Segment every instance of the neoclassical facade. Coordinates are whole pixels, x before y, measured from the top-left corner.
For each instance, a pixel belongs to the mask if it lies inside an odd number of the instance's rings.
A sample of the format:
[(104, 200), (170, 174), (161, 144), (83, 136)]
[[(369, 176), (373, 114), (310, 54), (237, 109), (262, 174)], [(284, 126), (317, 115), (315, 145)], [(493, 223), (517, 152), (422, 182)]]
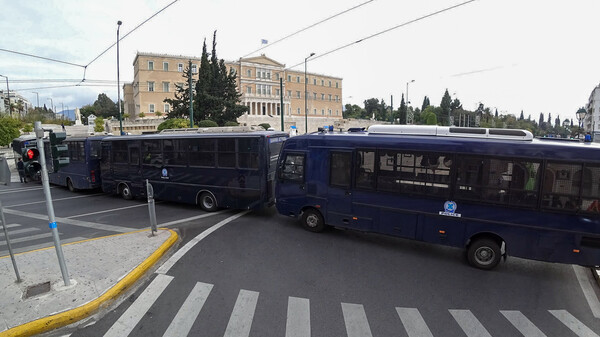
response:
[[(248, 113), (240, 118), (244, 123), (257, 124), (270, 121), (272, 125), (277, 124), (283, 111), (286, 125), (297, 125), (299, 129), (304, 129), (305, 117), (305, 103), (309, 125), (333, 124), (335, 120), (342, 119), (342, 78), (308, 72), (306, 84), (303, 71), (286, 69), (285, 65), (263, 55), (255, 57), (242, 58), (237, 61), (226, 61), (227, 69), (233, 69), (237, 75), (238, 90), (241, 94), (241, 104), (248, 106)], [(174, 98), (175, 85), (184, 82), (183, 72), (190, 60), (192, 64), (192, 73), (197, 74), (201, 58), (147, 53), (138, 53), (134, 60), (134, 81), (124, 85), (124, 113), (128, 113), (131, 119), (139, 119), (141, 113), (148, 118), (161, 118), (171, 107), (162, 101), (166, 98)], [(283, 94), (283, 107), (280, 101)], [(305, 87), (308, 94), (305, 98)], [(308, 126), (311, 131), (314, 127)]]

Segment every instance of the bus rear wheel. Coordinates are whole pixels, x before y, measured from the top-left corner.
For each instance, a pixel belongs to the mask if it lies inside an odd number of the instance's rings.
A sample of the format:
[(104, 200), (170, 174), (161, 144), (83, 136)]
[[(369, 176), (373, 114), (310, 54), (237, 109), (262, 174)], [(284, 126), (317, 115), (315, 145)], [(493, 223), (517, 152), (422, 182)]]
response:
[(467, 256), (469, 263), (473, 266), (477, 268), (486, 270), (490, 270), (497, 266), (500, 261), (501, 257), (501, 251), (500, 247), (496, 241), (487, 238), (483, 238), (475, 241), (469, 245), (467, 252)]
[(314, 209), (310, 208), (303, 212), (302, 217), (302, 224), (305, 229), (312, 232), (321, 232), (325, 229), (325, 225), (323, 217), (320, 212)]
[(200, 206), (204, 211), (211, 212), (216, 211), (218, 207), (217, 208), (217, 203), (214, 197), (211, 193), (205, 192), (203, 192), (200, 196)]
[(128, 184), (123, 184), (121, 187), (120, 194), (124, 200), (129, 200), (133, 199), (133, 195), (131, 189)]
[(67, 180), (67, 188), (68, 188), (70, 192), (76, 192), (77, 190), (73, 185), (72, 181), (69, 177)]

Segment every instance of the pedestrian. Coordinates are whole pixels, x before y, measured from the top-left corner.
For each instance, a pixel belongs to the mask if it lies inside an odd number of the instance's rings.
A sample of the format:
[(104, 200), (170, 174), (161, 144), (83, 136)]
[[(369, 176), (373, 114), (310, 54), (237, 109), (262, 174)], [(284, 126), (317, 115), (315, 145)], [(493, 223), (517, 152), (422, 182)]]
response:
[(61, 123), (62, 129), (64, 131), (65, 131), (65, 127), (64, 123), (65, 122)]
[(21, 157), (18, 160), (17, 167), (19, 175), (20, 181), (21, 183), (25, 183), (27, 182), (26, 179), (24, 167), (24, 164)]

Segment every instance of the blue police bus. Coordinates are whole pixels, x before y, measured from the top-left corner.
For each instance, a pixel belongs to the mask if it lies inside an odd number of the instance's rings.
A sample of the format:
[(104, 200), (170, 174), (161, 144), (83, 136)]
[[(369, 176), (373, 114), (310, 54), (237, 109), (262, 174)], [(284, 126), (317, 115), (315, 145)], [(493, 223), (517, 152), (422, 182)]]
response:
[(300, 218), (303, 226), (310, 231), (320, 232), (328, 225), (457, 247), (466, 248), (469, 263), (477, 268), (492, 269), (507, 255), (536, 260), (592, 266), (600, 264), (600, 145), (589, 143), (552, 142), (534, 138), (530, 132), (523, 130), (426, 126), (377, 125), (364, 131), (336, 133), (322, 132), (290, 138), (283, 147), (278, 164), (278, 182), (276, 188), (276, 206), (280, 214)]
[[(71, 191), (96, 189), (101, 187), (100, 161), (101, 149), (101, 140), (107, 136), (91, 136), (89, 137), (73, 137), (65, 139), (62, 143), (68, 146), (68, 152), (69, 164), (59, 169), (58, 172), (53, 172), (51, 167), (52, 163), (48, 156), (52, 153), (47, 150), (47, 166), (49, 166), (49, 182), (54, 185), (65, 186)], [(45, 144), (49, 143), (45, 140)]]
[[(206, 211), (214, 211), (221, 207), (228, 208), (246, 209), (259, 208), (274, 201), (274, 185), (276, 164), (282, 144), (288, 137), (287, 133), (271, 131), (256, 131), (252, 127), (172, 130), (152, 135), (108, 137), (102, 140), (102, 188), (104, 192), (118, 194), (127, 199), (146, 195), (146, 179), (151, 184), (154, 192), (154, 198), (164, 200), (198, 205)], [(239, 132), (217, 132), (224, 131), (239, 130)]]

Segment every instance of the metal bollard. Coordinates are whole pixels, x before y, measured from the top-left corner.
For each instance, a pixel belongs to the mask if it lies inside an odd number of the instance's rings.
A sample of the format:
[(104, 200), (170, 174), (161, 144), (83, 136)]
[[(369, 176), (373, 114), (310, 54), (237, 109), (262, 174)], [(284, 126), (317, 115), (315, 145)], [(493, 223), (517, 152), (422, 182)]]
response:
[(150, 219), (152, 235), (156, 232), (157, 232), (157, 225), (155, 207), (155, 203), (153, 195), (153, 190), (152, 186), (146, 178), (147, 194), (148, 206)]

